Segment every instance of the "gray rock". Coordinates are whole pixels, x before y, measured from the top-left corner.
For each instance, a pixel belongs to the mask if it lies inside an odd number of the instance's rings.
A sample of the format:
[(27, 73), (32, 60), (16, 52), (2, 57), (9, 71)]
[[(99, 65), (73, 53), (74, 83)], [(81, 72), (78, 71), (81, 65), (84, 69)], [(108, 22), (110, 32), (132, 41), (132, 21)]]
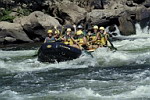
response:
[(138, 8), (136, 12), (136, 19), (139, 21), (150, 17), (150, 9), (147, 9), (143, 6), (142, 6)]
[(0, 44), (4, 42), (4, 38), (2, 37), (0, 37)]
[[(119, 25), (121, 32), (125, 35), (134, 34), (135, 32), (133, 21), (140, 21), (149, 18), (150, 14), (150, 0), (43, 0), (32, 0), (32, 2), (29, 0), (1, 0), (0, 2), (0, 6), (6, 9), (4, 5), (9, 5), (7, 6), (12, 7), (12, 11), (17, 12), (17, 9), (30, 9), (31, 11), (40, 10), (32, 13), (28, 16), (14, 19), (15, 24), (16, 23), (22, 24), (21, 25), (27, 34), (30, 38), (31, 39), (37, 41), (37, 38), (41, 40), (46, 36), (45, 31), (46, 30), (53, 26), (60, 26), (60, 22), (62, 24), (68, 24), (79, 23), (83, 21), (89, 21), (89, 19), (92, 24), (105, 25), (103, 26), (112, 25), (118, 23), (117, 25)], [(131, 29), (126, 31), (125, 30), (127, 26), (131, 26)], [(39, 11), (42, 11), (50, 14), (52, 16), (50, 16)], [(12, 14), (10, 15), (16, 16), (20, 16), (12, 12)], [(126, 12), (127, 14), (129, 16), (126, 16)]]
[[(24, 31), (23, 30), (23, 29), (20, 24), (5, 22), (0, 22), (0, 36), (2, 39), (3, 41), (3, 39), (6, 40), (6, 39), (10, 41), (14, 40), (13, 41), (14, 43), (15, 39), (17, 41), (28, 42), (32, 42), (32, 40), (28, 38), (28, 37)], [(5, 38), (7, 37), (11, 37), (11, 39), (9, 38)], [(2, 40), (1, 42), (3, 42)]]
[(87, 20), (91, 20), (91, 23), (94, 24), (102, 24), (106, 22), (109, 22), (110, 19), (117, 17), (121, 16), (119, 15), (125, 10), (121, 9), (111, 10), (104, 9), (106, 10), (92, 10), (92, 12), (88, 13), (87, 16)]
[(132, 18), (131, 20), (128, 14), (129, 13), (124, 12), (126, 13), (123, 13), (121, 17), (119, 17), (119, 22), (120, 24), (119, 29), (122, 35), (131, 35), (136, 33), (134, 32), (136, 32), (134, 23), (132, 22)]
[(17, 23), (21, 25), (31, 39), (34, 40), (35, 38), (39, 38), (43, 40), (47, 34), (45, 34), (45, 30), (46, 30), (51, 27), (56, 26), (61, 26), (59, 22), (54, 18), (48, 15), (43, 13), (44, 12), (36, 11), (32, 13), (28, 16), (26, 16), (19, 18), (14, 19), (14, 23)]
[(4, 40), (8, 42), (11, 42), (12, 43), (16, 41), (16, 38), (10, 37), (5, 37)]
[(126, 2), (126, 5), (130, 7), (131, 7), (135, 6), (133, 1), (130, 0)]
[(145, 2), (147, 0), (133, 0), (134, 3), (141, 4)]
[(150, 6), (150, 0), (146, 0), (146, 2), (144, 4), (145, 7), (149, 8)]
[(76, 4), (63, 2), (63, 3), (58, 4), (57, 6), (59, 11), (63, 13), (62, 15), (64, 14), (64, 16), (60, 16), (63, 20), (64, 17), (66, 21), (65, 24), (70, 24), (66, 22), (68, 21), (66, 20), (69, 20), (71, 24), (76, 23), (80, 22), (79, 21), (84, 19), (86, 15), (86, 10), (85, 9), (78, 6)]
[(16, 12), (12, 12), (8, 15), (10, 16), (14, 16), (14, 17), (18, 16), (18, 13)]

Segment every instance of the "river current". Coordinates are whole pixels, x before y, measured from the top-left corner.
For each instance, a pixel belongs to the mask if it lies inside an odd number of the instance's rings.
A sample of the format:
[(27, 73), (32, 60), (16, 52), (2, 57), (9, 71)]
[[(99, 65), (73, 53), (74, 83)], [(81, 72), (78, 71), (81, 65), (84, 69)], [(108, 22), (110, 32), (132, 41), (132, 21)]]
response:
[(57, 63), (57, 62), (52, 64), (48, 63), (41, 63), (37, 61), (37, 57), (32, 56), (37, 53), (37, 48), (31, 48), (25, 49), (23, 48), (18, 50), (9, 48), (10, 49), (0, 49), (0, 100), (150, 100), (150, 35), (147, 26), (143, 29), (140, 28), (139, 24), (136, 24), (137, 34), (132, 36), (124, 37), (122, 35), (123, 40), (113, 42), (118, 49), (116, 52), (110, 51), (106, 48), (100, 48), (96, 50), (96, 51), (92, 53), (93, 57), (87, 54), (83, 54), (80, 58), (65, 62)]

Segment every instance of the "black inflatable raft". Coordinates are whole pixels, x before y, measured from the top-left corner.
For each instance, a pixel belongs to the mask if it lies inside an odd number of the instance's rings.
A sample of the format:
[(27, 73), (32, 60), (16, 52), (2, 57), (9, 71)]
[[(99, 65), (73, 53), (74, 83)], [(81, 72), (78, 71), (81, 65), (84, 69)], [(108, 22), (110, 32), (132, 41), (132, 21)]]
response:
[(51, 43), (46, 43), (42, 44), (42, 45), (39, 50), (38, 53), (38, 61), (43, 62), (55, 62), (55, 61), (59, 62), (63, 61), (72, 60), (77, 58), (81, 55), (82, 51), (80, 49), (72, 47), (68, 45), (63, 44), (63, 43), (58, 42), (55, 42)]

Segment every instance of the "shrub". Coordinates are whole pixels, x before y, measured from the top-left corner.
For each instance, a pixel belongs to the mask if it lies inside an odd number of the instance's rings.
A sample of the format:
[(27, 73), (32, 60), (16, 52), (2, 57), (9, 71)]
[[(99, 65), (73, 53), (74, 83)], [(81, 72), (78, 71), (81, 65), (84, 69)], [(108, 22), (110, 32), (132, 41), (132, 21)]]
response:
[(2, 16), (0, 16), (0, 21), (4, 21), (13, 22), (13, 19), (16, 17), (8, 15), (13, 11), (7, 9), (2, 11)]

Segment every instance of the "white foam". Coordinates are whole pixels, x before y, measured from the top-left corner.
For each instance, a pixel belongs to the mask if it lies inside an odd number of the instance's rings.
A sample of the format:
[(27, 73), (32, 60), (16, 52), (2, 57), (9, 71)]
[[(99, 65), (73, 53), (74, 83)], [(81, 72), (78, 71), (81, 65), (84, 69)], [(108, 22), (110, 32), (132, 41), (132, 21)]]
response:
[(79, 89), (75, 89), (70, 91), (66, 91), (56, 92), (57, 91), (54, 92), (50, 91), (50, 93), (49, 91), (50, 95), (55, 94), (56, 96), (61, 98), (62, 97), (69, 98), (67, 97), (76, 98), (89, 99), (91, 97), (99, 97), (99, 98), (102, 96), (96, 93), (91, 89), (83, 88), (77, 88)]
[(150, 34), (149, 26), (146, 26), (143, 30), (141, 27), (139, 23), (137, 23), (135, 24), (136, 30), (136, 34), (140, 36), (140, 35), (149, 34)]
[(1, 99), (4, 100), (2, 99), (7, 100), (24, 100), (24, 98), (17, 93), (17, 92), (9, 90), (7, 90), (3, 92), (0, 94), (0, 99)]
[(112, 95), (108, 96), (102, 95), (99, 93), (98, 93), (90, 88), (88, 89), (84, 87), (82, 88), (75, 89), (70, 91), (65, 91), (67, 92), (63, 91), (60, 92), (56, 91), (54, 92), (50, 91), (49, 94), (52, 95), (56, 95), (56, 96), (61, 98), (62, 97), (69, 98), (67, 97), (84, 99), (88, 100), (86, 99), (102, 100), (100, 99), (105, 100), (121, 100), (119, 99), (124, 100), (133, 99), (146, 98), (150, 98), (150, 85), (146, 85), (148, 86), (140, 86), (135, 89), (136, 90), (121, 93), (116, 95), (113, 95), (113, 92)]

